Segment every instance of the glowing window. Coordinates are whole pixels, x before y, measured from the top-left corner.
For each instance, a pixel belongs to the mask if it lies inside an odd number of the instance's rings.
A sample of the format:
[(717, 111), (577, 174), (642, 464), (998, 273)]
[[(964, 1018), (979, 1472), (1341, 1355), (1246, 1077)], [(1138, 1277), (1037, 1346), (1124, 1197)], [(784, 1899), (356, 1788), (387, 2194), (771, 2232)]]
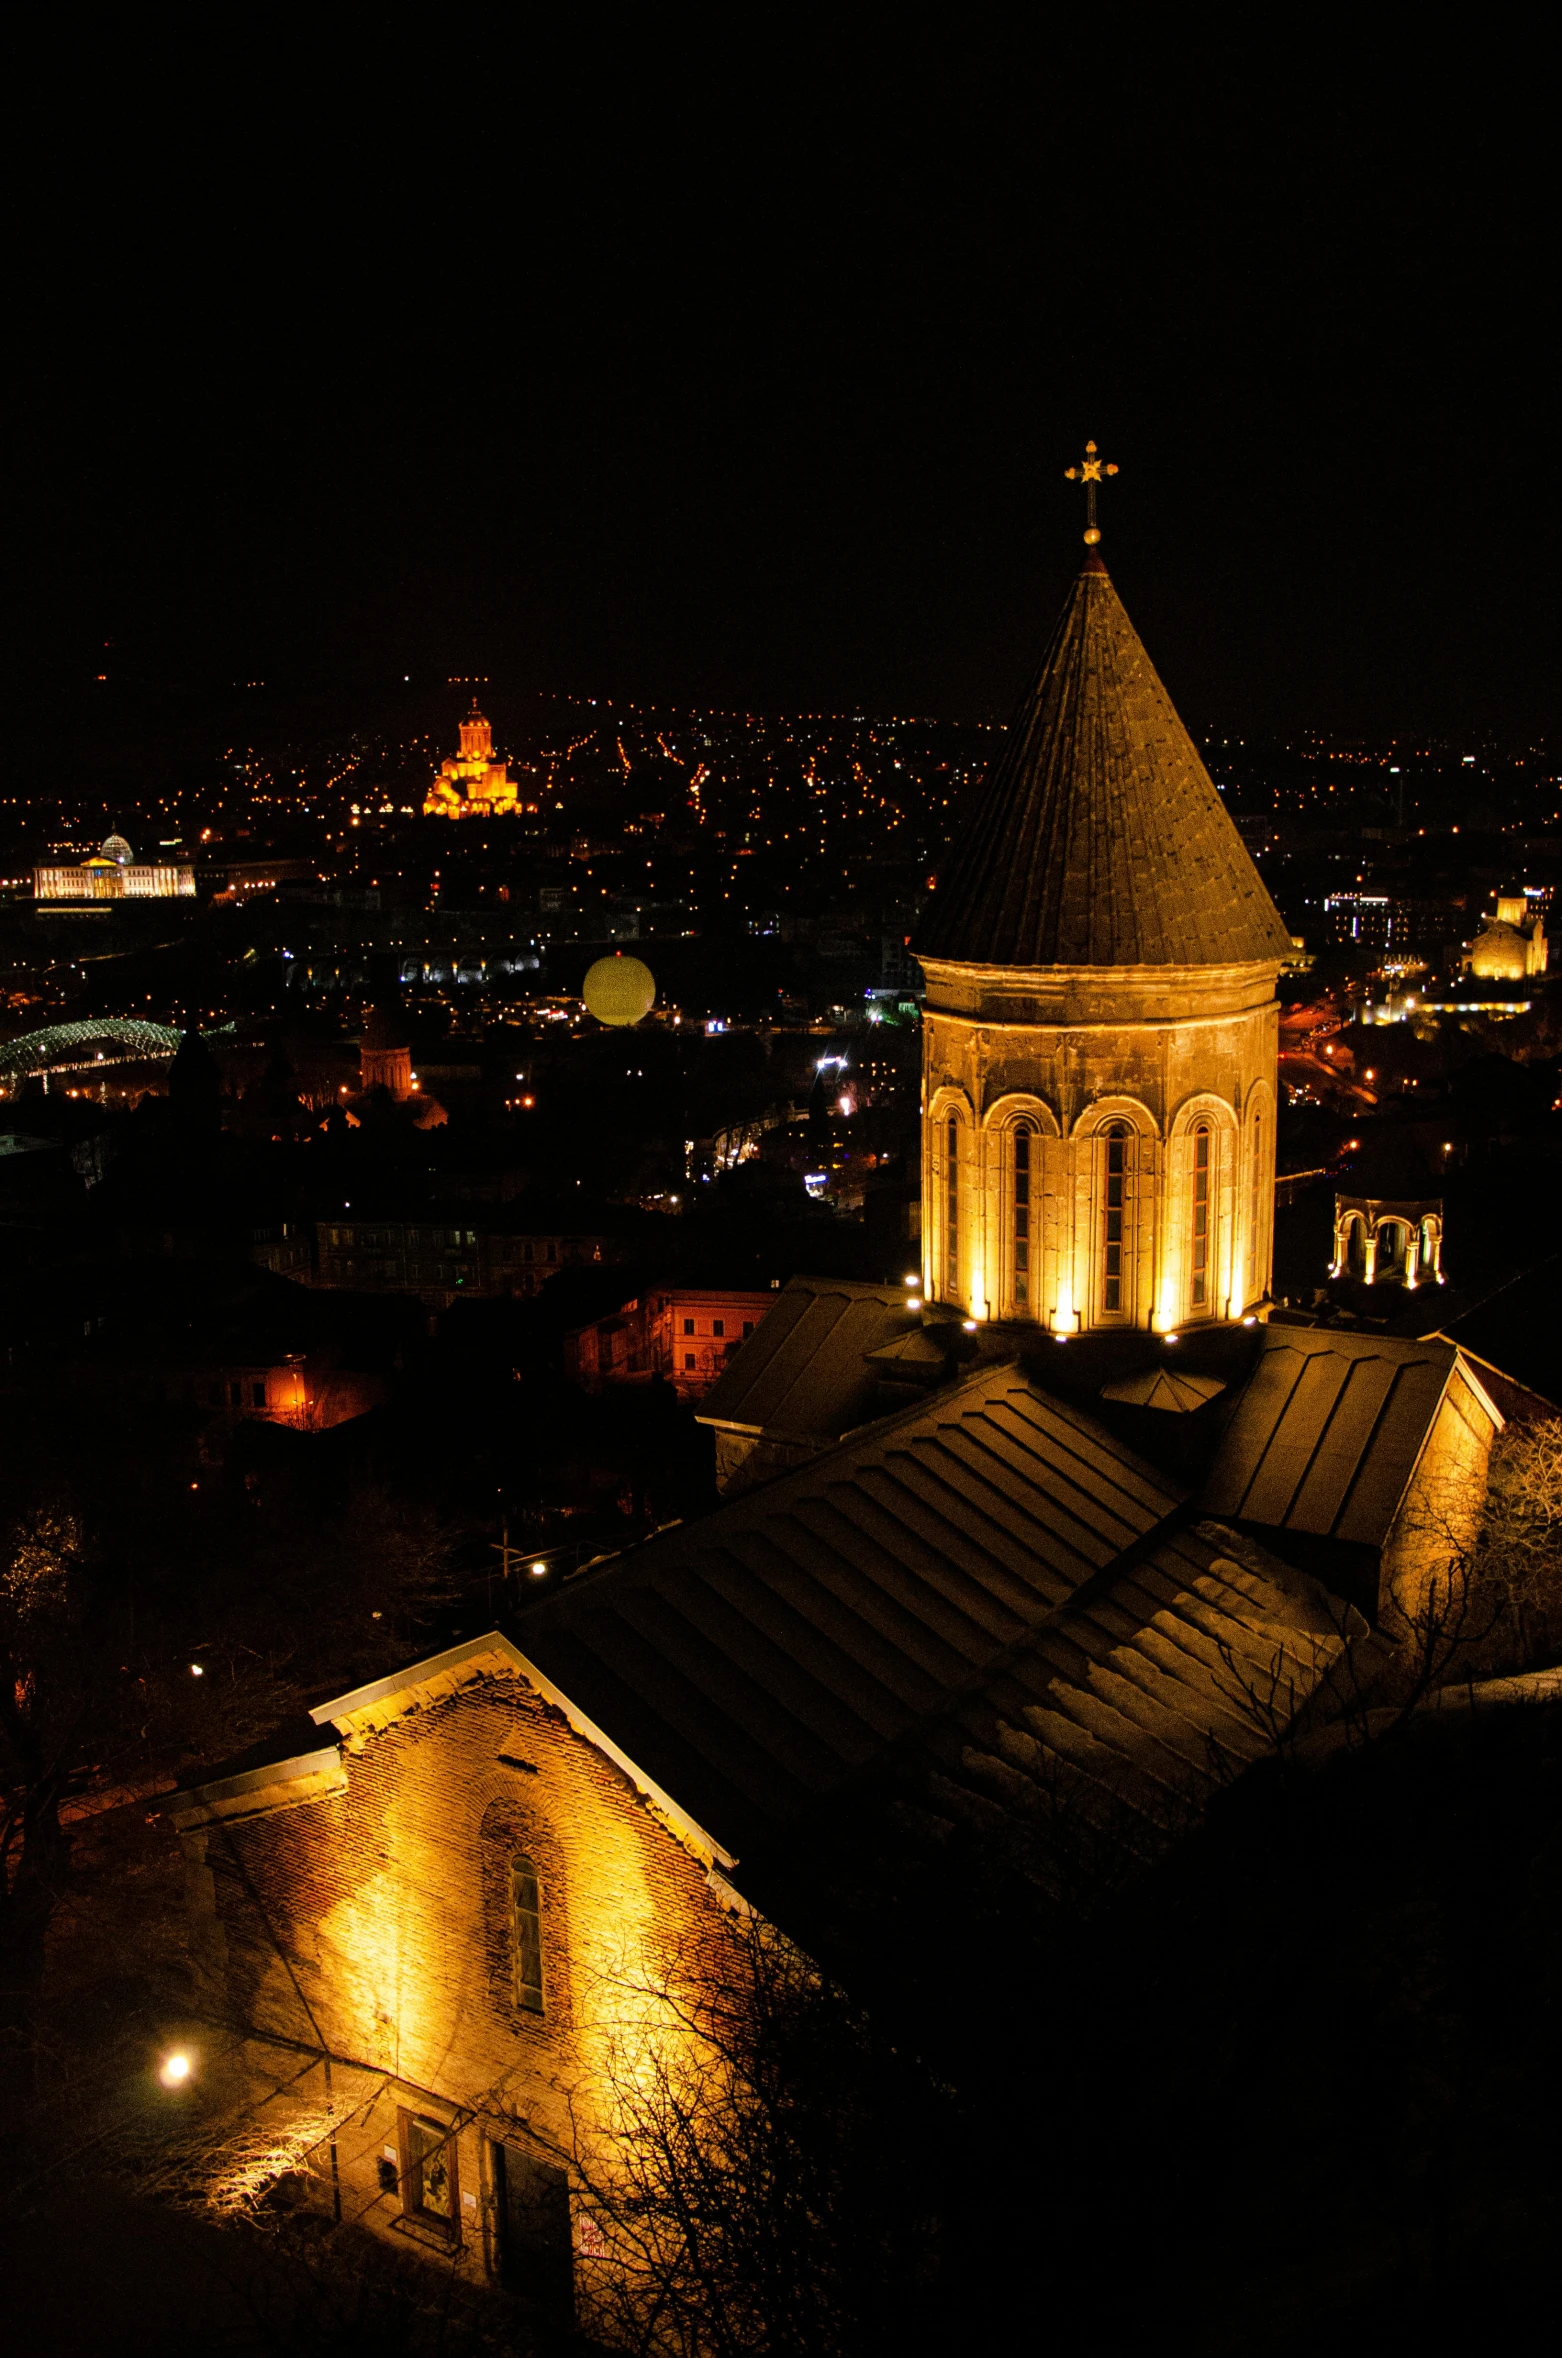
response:
[(518, 1855), (511, 1863), (511, 1910), (515, 1998), (518, 2007), (541, 2014), (543, 2007), (542, 1957), (540, 1920), (541, 1900), (539, 1880), (532, 1860)]
[(1123, 1260), (1124, 1220), (1127, 1197), (1129, 1128), (1121, 1122), (1109, 1125), (1106, 1132), (1106, 1172), (1103, 1245), (1104, 1249), (1103, 1307), (1109, 1311), (1119, 1311), (1123, 1306)]
[(1016, 1306), (1022, 1309), (1028, 1307), (1031, 1233), (1031, 1171), (1033, 1130), (1028, 1124), (1021, 1124), (1014, 1133), (1014, 1180), (1013, 1213), (1014, 1297)]
[(455, 2139), (449, 2125), (435, 2119), (404, 2112), (400, 2116), (402, 2158), (401, 2193), (403, 2211), (453, 2234), (459, 2217)]
[(1192, 1304), (1196, 1307), (1207, 1305), (1209, 1278), (1211, 1145), (1211, 1132), (1208, 1123), (1199, 1123), (1194, 1131), (1192, 1262)]
[(949, 1292), (956, 1295), (959, 1288), (959, 1148), (960, 1126), (957, 1119), (951, 1118), (947, 1125), (946, 1240), (946, 1279)]

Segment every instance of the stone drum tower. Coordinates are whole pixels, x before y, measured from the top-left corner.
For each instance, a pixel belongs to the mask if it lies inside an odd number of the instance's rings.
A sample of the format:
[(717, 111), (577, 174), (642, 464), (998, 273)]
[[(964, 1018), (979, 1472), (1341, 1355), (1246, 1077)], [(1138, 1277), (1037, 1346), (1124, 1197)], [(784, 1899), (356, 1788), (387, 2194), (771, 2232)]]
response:
[(927, 1297), (984, 1320), (1034, 1324), (1062, 1336), (1112, 1327), (1169, 1330), (1263, 1314), (1270, 1288), (1277, 1090), (1277, 977), (1290, 937), (1092, 546), (997, 764), (963, 822), (913, 945), (926, 975), (923, 1101), (923, 1279)]

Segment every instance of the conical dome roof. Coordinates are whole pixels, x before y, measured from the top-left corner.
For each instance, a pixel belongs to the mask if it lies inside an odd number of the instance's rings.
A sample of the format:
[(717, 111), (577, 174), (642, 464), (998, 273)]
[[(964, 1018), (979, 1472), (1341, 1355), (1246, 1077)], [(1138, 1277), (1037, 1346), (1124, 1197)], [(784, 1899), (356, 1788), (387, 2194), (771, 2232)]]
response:
[(964, 821), (912, 947), (938, 959), (1002, 966), (1140, 966), (1241, 963), (1282, 959), (1290, 937), (1128, 617), (1098, 554), (1090, 553), (999, 760)]
[(360, 1041), (361, 1048), (372, 1052), (393, 1052), (407, 1048), (410, 1040), (410, 1027), (398, 1002), (382, 1000), (370, 1007)]

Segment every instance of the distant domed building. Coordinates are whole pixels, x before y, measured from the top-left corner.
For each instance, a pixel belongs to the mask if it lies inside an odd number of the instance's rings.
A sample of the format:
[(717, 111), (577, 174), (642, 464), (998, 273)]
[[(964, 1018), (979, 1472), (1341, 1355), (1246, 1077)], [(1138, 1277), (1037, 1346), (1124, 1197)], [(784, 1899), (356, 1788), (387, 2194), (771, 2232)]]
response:
[(412, 1091), (411, 1049), (407, 1025), (399, 1018), (399, 1011), (377, 1004), (370, 1011), (360, 1042), (361, 1087), (366, 1091), (374, 1087), (384, 1087), (399, 1101), (407, 1097)]
[(37, 903), (78, 903), (166, 897), (193, 898), (196, 892), (193, 866), (170, 863), (138, 863), (129, 840), (116, 832), (106, 837), (99, 851), (80, 864), (37, 866), (34, 871), (34, 898)]
[(386, 1111), (384, 1098), (376, 1100), (371, 1093), (382, 1089), (393, 1105), (405, 1109), (413, 1127), (422, 1130), (443, 1126), (449, 1117), (437, 1099), (421, 1090), (412, 1070), (409, 1027), (398, 1002), (380, 1003), (370, 1009), (360, 1041), (360, 1093), (347, 1101), (343, 1109), (351, 1127), (360, 1127), (367, 1115)]
[(518, 786), (508, 775), (507, 765), (494, 760), (491, 729), (474, 696), (470, 712), (460, 723), (460, 753), (442, 764), (431, 785), (424, 806), (424, 815), (453, 818), (513, 816), (521, 809)]
[(1548, 950), (1543, 923), (1538, 915), (1532, 915), (1523, 894), (1499, 896), (1494, 915), (1485, 920), (1480, 932), (1464, 954), (1463, 967), (1474, 979), (1495, 981), (1522, 981), (1547, 971)]

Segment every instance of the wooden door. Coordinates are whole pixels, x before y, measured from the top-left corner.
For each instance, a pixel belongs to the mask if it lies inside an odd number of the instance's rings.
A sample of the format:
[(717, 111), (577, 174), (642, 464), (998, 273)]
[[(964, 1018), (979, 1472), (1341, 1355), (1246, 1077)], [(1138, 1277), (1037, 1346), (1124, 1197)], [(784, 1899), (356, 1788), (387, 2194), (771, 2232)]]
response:
[(569, 2184), (565, 2173), (513, 2145), (494, 2144), (493, 2156), (501, 2280), (507, 2289), (535, 2303), (554, 2317), (568, 2322), (574, 2308)]

